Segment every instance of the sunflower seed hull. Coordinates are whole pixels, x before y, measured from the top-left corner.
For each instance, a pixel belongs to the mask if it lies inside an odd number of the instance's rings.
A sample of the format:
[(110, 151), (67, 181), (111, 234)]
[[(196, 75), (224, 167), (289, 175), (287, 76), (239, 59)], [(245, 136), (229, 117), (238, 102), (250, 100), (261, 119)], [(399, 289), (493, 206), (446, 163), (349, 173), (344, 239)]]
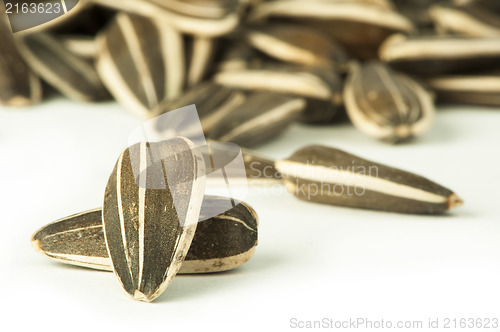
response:
[(262, 156), (249, 149), (242, 149), (243, 157), (245, 165), (245, 168), (248, 180), (253, 181), (261, 182), (262, 181), (268, 181), (273, 182), (282, 180), (282, 177), (278, 170), (275, 168), (274, 161), (268, 158)]
[(38, 103), (41, 98), (42, 90), (40, 81), (28, 67), (19, 53), (12, 33), (8, 24), (6, 15), (0, 12), (0, 39), (2, 40), (0, 54), (0, 104), (19, 107), (27, 106)]
[(193, 145), (188, 139), (177, 138), (159, 143), (139, 143), (125, 150), (119, 159), (111, 175), (106, 189), (103, 207), (103, 223), (106, 243), (114, 271), (128, 295), (137, 300), (151, 302), (163, 292), (178, 271), (187, 253), (195, 232), (203, 197), (205, 181), (203, 160), (201, 156), (193, 154)]
[(271, 93), (260, 92), (249, 95), (244, 103), (231, 112), (210, 131), (209, 138), (216, 141), (231, 142), (246, 147), (254, 146), (264, 142), (271, 138), (280, 134), (298, 117), (305, 106), (305, 100), (301, 98), (295, 98)]
[(462, 200), (450, 190), (420, 176), (404, 171), (366, 160), (337, 149), (321, 146), (309, 146), (299, 150), (286, 160), (276, 161), (276, 167), (284, 176), (287, 189), (299, 198), (310, 201), (335, 205), (403, 213), (424, 214), (440, 214), (454, 207), (462, 204)]
[(435, 111), (433, 101), (429, 93), (427, 93), (421, 85), (406, 75), (392, 71), (388, 66), (380, 62), (369, 62), (360, 66), (354, 65), (347, 80), (344, 92), (344, 99), (348, 115), (352, 122), (359, 130), (372, 137), (391, 143), (417, 136), (429, 130), (433, 123)]
[[(182, 274), (199, 273), (209, 273), (230, 270), (242, 265), (252, 257), (257, 241), (257, 228), (258, 220), (255, 211), (245, 203), (241, 202), (232, 209), (214, 217), (199, 222), (189, 250), (183, 263), (178, 273)], [(113, 271), (112, 264), (107, 252), (102, 223), (102, 209), (95, 209), (61, 219), (38, 230), (32, 237), (32, 244), (37, 251), (50, 258), (63, 263), (86, 267), (100, 270)], [(201, 215), (212, 206), (218, 204), (219, 198), (208, 196), (204, 198), (201, 210)]]
[(163, 99), (174, 97), (179, 94), (184, 83), (183, 49), (182, 38), (179, 33), (166, 25), (161, 25), (155, 20), (143, 17), (120, 13), (110, 25), (98, 37), (99, 55), (97, 59), (97, 69), (103, 81), (115, 98), (129, 110), (143, 117), (150, 117), (152, 111)]
[(21, 39), (20, 48), (22, 55), (30, 66), (40, 77), (67, 97), (79, 101), (84, 102), (97, 101), (105, 99), (109, 96), (100, 79), (93, 65), (88, 62), (84, 59), (73, 54), (64, 47), (61, 41), (52, 35), (43, 32), (41, 33), (28, 35)]

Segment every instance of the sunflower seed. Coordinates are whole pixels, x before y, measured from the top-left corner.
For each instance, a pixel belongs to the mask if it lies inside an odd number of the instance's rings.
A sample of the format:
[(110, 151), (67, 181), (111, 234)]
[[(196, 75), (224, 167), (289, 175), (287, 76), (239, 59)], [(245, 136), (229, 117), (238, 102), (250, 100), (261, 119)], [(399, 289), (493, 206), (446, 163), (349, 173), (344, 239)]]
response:
[(434, 105), (431, 95), (418, 83), (406, 75), (392, 71), (386, 64), (374, 61), (359, 65), (354, 65), (348, 78), (344, 92), (344, 97), (347, 113), (355, 126), (364, 133), (375, 138), (392, 143), (412, 137), (420, 135), (429, 130), (433, 123), (435, 112)]
[(64, 47), (69, 51), (79, 57), (87, 59), (94, 59), (97, 55), (97, 44), (93, 36), (81, 35), (64, 35), (59, 37)]
[(473, 70), (488, 69), (500, 67), (500, 37), (482, 38), (475, 38), (460, 36), (439, 36), (405, 37), (401, 35), (394, 35), (386, 40), (380, 49), (380, 58), (390, 64), (397, 69), (423, 75), (437, 75), (446, 73), (463, 72)]
[[(216, 272), (230, 270), (242, 265), (252, 257), (257, 243), (257, 229), (258, 219), (254, 210), (247, 204), (241, 202), (233, 208), (219, 215), (199, 222), (189, 250), (183, 263), (178, 273), (183, 274)], [(102, 223), (102, 209), (95, 209), (77, 214), (61, 219), (43, 227), (32, 235), (32, 246), (40, 253), (50, 258), (63, 263), (107, 271), (113, 271), (112, 264), (107, 252)], [(221, 198), (205, 196), (201, 210), (200, 219), (209, 214), (211, 208), (218, 205)]]
[(43, 32), (24, 36), (20, 41), (20, 48), (21, 53), (34, 72), (40, 76), (45, 81), (69, 98), (83, 102), (98, 101), (108, 98), (109, 96), (92, 64), (68, 51), (58, 39), (49, 33)]
[(375, 51), (386, 37), (396, 32), (409, 33), (413, 32), (415, 28), (410, 20), (382, 4), (376, 5), (362, 1), (307, 1), (294, 0), (290, 1), (277, 1), (267, 2), (256, 8), (250, 17), (253, 21), (269, 17), (285, 18), (299, 20), (305, 24), (325, 32), (335, 40), (343, 44), (351, 55), (364, 58), (371, 58), (377, 55)]
[(219, 19), (207, 19), (184, 15), (179, 14), (161, 7), (156, 4), (149, 1), (125, 0), (90, 0), (94, 3), (120, 11), (127, 12), (133, 14), (145, 16), (163, 22), (167, 22), (172, 27), (181, 32), (202, 37), (212, 38), (227, 34), (234, 30), (238, 25), (240, 16), (236, 13), (230, 13)]
[(28, 67), (19, 53), (12, 33), (7, 21), (7, 16), (0, 12), (0, 41), (2, 39), (0, 53), (0, 104), (8, 106), (14, 106), (19, 107), (28, 106), (39, 102), (42, 94), (42, 90), (40, 81)]
[(202, 18), (215, 19), (220, 19), (229, 14), (236, 11), (239, 5), (239, 0), (209, 0), (211, 1), (203, 0), (146, 0), (156, 4), (159, 6), (182, 15), (191, 16)]
[(487, 73), (480, 73), (468, 75), (451, 75), (431, 77), (425, 80), (426, 85), (437, 93), (438, 100), (446, 102), (450, 102), (481, 105), (496, 106), (500, 106), (500, 72), (489, 72)]
[(254, 69), (246, 69), (220, 72), (214, 76), (214, 81), (219, 84), (236, 89), (241, 89), (253, 91), (267, 91), (317, 99), (327, 100), (332, 102), (338, 98), (338, 74), (330, 70), (324, 70), (320, 68), (305, 68), (286, 65), (266, 65), (262, 68)]
[(172, 28), (153, 19), (121, 13), (116, 16), (111, 25), (97, 37), (100, 51), (97, 60), (97, 69), (103, 81), (115, 98), (131, 111), (139, 115), (149, 117), (153, 109), (165, 98), (173, 98), (181, 93), (184, 82), (184, 61), (182, 36)]
[(250, 30), (247, 35), (250, 44), (262, 52), (277, 59), (289, 62), (306, 65), (334, 68), (341, 71), (345, 71), (348, 59), (343, 47), (319, 31), (296, 24), (268, 24), (268, 25)]
[(247, 149), (242, 149), (243, 156), (247, 178), (254, 183), (258, 182), (261, 183), (281, 181), (282, 177), (278, 170), (275, 168), (274, 161), (259, 154), (251, 150)]
[(398, 12), (403, 15), (410, 19), (419, 30), (423, 30), (434, 29), (433, 22), (429, 13), (429, 8), (436, 0), (393, 0), (394, 5), (395, 5)]
[(423, 177), (404, 171), (366, 160), (337, 149), (323, 146), (308, 146), (297, 151), (288, 159), (276, 162), (277, 169), (283, 174), (288, 191), (300, 198), (309, 201), (343, 206), (404, 213), (425, 214), (439, 214), (463, 203), (461, 199), (451, 191)]
[(323, 100), (310, 98), (306, 100), (307, 103), (298, 120), (303, 123), (310, 124), (326, 124), (330, 123), (336, 119), (338, 113), (343, 107), (342, 90), (339, 90), (338, 98), (332, 102), (328, 102)]
[(247, 43), (240, 40), (236, 42), (229, 42), (225, 41), (221, 48), (223, 52), (217, 62), (216, 72), (230, 71), (241, 70), (249, 68), (257, 58), (255, 50), (250, 47)]
[[(204, 133), (207, 134), (213, 129), (213, 127), (231, 112), (236, 107), (242, 104), (245, 100), (244, 94), (209, 81), (195, 86), (184, 94), (173, 100), (166, 100), (160, 104), (154, 113), (160, 114), (189, 105), (196, 104), (197, 110)], [(157, 128), (160, 132), (170, 127), (170, 123), (164, 123), (169, 119), (160, 117), (157, 121)]]
[(195, 232), (202, 202), (205, 183), (204, 165), (201, 155), (193, 154), (194, 145), (188, 140), (181, 137), (158, 143), (138, 143), (126, 149), (119, 158), (107, 184), (103, 207), (103, 225), (108, 252), (112, 262), (114, 271), (127, 294), (137, 300), (151, 302), (163, 292), (178, 271), (187, 253)]
[(292, 97), (265, 92), (256, 92), (249, 95), (241, 106), (235, 108), (210, 131), (208, 138), (213, 140), (225, 142), (231, 142), (246, 147), (254, 146), (273, 138), (281, 133), (298, 117), (305, 106), (305, 100), (297, 97)]
[(193, 37), (191, 41), (191, 50), (192, 51), (188, 52), (190, 56), (189, 71), (188, 69), (187, 83), (188, 87), (194, 86), (202, 81), (205, 76), (212, 61), (214, 56), (215, 50), (215, 42), (213, 39), (201, 37)]
[(438, 30), (443, 33), (453, 33), (467, 35), (471, 36), (486, 37), (500, 36), (500, 16), (484, 8), (473, 3), (459, 6), (455, 6), (444, 4), (436, 4), (430, 8), (429, 13), (433, 20)]

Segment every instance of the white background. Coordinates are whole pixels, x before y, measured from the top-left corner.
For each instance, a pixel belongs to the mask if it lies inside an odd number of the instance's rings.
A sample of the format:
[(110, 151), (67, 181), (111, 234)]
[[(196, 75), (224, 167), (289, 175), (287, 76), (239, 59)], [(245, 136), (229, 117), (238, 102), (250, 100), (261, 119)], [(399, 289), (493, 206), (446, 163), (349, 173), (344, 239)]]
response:
[(500, 109), (472, 107), (440, 107), (435, 126), (428, 134), (408, 144), (389, 146), (366, 137), (349, 125), (316, 127), (295, 125), (277, 140), (257, 149), (270, 157), (280, 158), (309, 143), (320, 143), (341, 148), (363, 157), (418, 173), (452, 189), (465, 200), (465, 205), (444, 216), (418, 216), (358, 210), (303, 202), (285, 193), (282, 187), (253, 188), (247, 199), (260, 216), (259, 241), (255, 256), (245, 265), (231, 272), (208, 275), (177, 276), (159, 299), (151, 304), (135, 302), (127, 297), (113, 274), (72, 267), (50, 261), (34, 251), (30, 245), (30, 235), (41, 226), (67, 215), (100, 206), (107, 179), (121, 150), (126, 147), (128, 134), (141, 122), (114, 103), (95, 105), (77, 104), (60, 99), (27, 109), (0, 109), (0, 148), (1, 256), (1, 297), (0, 324), (16, 330), (49, 331), (87, 331), (109, 329), (125, 331), (171, 331), (210, 330), (253, 331), (264, 328), (268, 331), (290, 330), (292, 317), (302, 321), (327, 319), (342, 320), (365, 318), (375, 321), (422, 320), (425, 327), (429, 319), (462, 318), (500, 318), (500, 195), (498, 189), (500, 185)]

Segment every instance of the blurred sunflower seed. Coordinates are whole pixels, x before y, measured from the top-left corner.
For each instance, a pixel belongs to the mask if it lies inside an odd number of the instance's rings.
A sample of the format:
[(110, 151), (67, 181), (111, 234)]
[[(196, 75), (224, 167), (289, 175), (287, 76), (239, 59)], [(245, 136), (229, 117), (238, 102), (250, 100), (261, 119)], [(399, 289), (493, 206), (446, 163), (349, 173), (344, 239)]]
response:
[(395, 68), (401, 70), (418, 74), (431, 75), (436, 75), (444, 73), (462, 72), (474, 70), (489, 69), (500, 67), (500, 37), (478, 38), (459, 36), (432, 36), (406, 37), (400, 34), (389, 37), (379, 49), (380, 58), (388, 63)]
[(115, 19), (98, 37), (99, 54), (97, 60), (97, 69), (103, 81), (113, 95), (124, 107), (139, 115), (149, 117), (161, 101), (166, 98), (173, 98), (179, 95), (183, 88), (185, 75), (183, 39), (179, 32), (167, 25), (150, 18), (120, 13)]
[(72, 53), (64, 47), (62, 42), (53, 35), (46, 32), (41, 32), (34, 34), (29, 34), (20, 39), (20, 49), (21, 53), (34, 72), (64, 95), (71, 99), (83, 102), (100, 101), (108, 98), (109, 94), (103, 85), (99, 77), (93, 64), (78, 56)]
[(472, 36), (485, 37), (500, 36), (500, 15), (493, 12), (475, 3), (468, 3), (460, 6), (455, 6), (448, 4), (438, 4), (434, 5), (430, 8), (429, 13), (436, 26), (437, 30), (443, 33), (452, 33)]
[(304, 99), (297, 97), (291, 97), (268, 92), (255, 92), (248, 95), (245, 100), (240, 106), (236, 107), (216, 125), (210, 132), (208, 138), (216, 141), (231, 142), (244, 147), (250, 147), (255, 146), (279, 135), (294, 121), (298, 118), (306, 103)]
[(385, 64), (377, 61), (357, 65), (353, 65), (345, 86), (344, 97), (347, 112), (354, 125), (361, 131), (370, 136), (390, 143), (394, 143), (424, 133), (432, 126), (435, 112), (433, 101), (429, 93), (418, 83), (405, 74), (395, 72)]
[(41, 83), (37, 76), (31, 71), (19, 53), (14, 37), (8, 24), (8, 19), (4, 13), (0, 12), (0, 38), (1, 42), (0, 53), (0, 104), (8, 106), (22, 107), (38, 103), (41, 99), (42, 93)]

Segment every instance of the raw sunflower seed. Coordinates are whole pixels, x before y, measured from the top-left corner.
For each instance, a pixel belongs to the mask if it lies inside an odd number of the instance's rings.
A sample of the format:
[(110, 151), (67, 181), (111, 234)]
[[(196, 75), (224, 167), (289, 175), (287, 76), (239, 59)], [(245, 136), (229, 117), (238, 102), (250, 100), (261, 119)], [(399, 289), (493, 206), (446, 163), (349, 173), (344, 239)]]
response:
[(463, 203), (461, 199), (451, 191), (423, 177), (404, 171), (366, 160), (337, 149), (323, 146), (308, 146), (297, 151), (288, 159), (276, 162), (276, 167), (284, 176), (287, 189), (299, 198), (309, 201), (343, 206), (404, 213), (425, 214), (439, 214)]
[(425, 80), (427, 86), (437, 93), (438, 100), (446, 102), (450, 102), (481, 105), (496, 106), (500, 106), (500, 72), (489, 72), (487, 73), (480, 73), (468, 75), (451, 75), (432, 77)]
[(387, 62), (397, 69), (418, 74), (437, 75), (446, 73), (461, 72), (475, 70), (496, 68), (500, 67), (500, 37), (482, 38), (475, 38), (460, 36), (437, 36), (405, 37), (401, 35), (394, 35), (386, 40), (380, 49), (380, 59)]
[(392, 143), (422, 134), (432, 126), (435, 112), (434, 105), (431, 95), (418, 83), (406, 75), (392, 71), (386, 64), (379, 62), (368, 62), (362, 65), (353, 65), (352, 70), (348, 77), (344, 92), (344, 99), (348, 115), (352, 122), (359, 130), (372, 137)]
[(278, 170), (275, 167), (275, 161), (265, 157), (251, 150), (247, 149), (242, 149), (243, 158), (247, 177), (247, 179), (255, 183), (265, 182), (272, 182), (281, 181), (282, 177)]
[(97, 44), (93, 36), (81, 35), (64, 35), (59, 37), (64, 47), (69, 51), (77, 56), (87, 59), (93, 59), (97, 56), (98, 52), (97, 48)]
[(174, 29), (153, 19), (128, 14), (120, 13), (104, 32), (98, 36), (99, 54), (97, 60), (97, 69), (103, 81), (115, 98), (131, 111), (142, 116), (150, 117), (152, 111), (163, 99), (176, 97), (182, 90), (185, 75), (184, 62), (184, 56), (182, 36)]
[(246, 147), (254, 146), (267, 141), (283, 132), (294, 120), (296, 120), (305, 106), (305, 100), (297, 97), (292, 97), (266, 92), (256, 92), (249, 95), (246, 99), (243, 104), (235, 108), (210, 131), (208, 138), (217, 141), (226, 142), (230, 142)]
[(366, 1), (307, 1), (293, 0), (291, 1), (274, 1), (265, 3), (255, 9), (250, 18), (256, 20), (268, 17), (294, 19), (323, 31), (329, 35), (335, 40), (343, 44), (351, 55), (358, 57), (371, 58), (376, 55), (375, 51), (384, 39), (395, 32), (408, 33), (414, 32), (415, 28), (410, 20), (382, 4), (367, 3)]
[(158, 5), (159, 6), (177, 13), (188, 16), (211, 19), (220, 19), (229, 14), (236, 11), (239, 5), (239, 0), (146, 0)]
[(187, 83), (188, 87), (194, 86), (202, 81), (205, 76), (212, 61), (214, 56), (215, 50), (215, 42), (212, 38), (197, 37), (193, 37), (190, 42), (191, 49), (188, 53), (190, 56), (189, 67), (187, 78)]
[[(258, 218), (254, 210), (247, 204), (241, 202), (232, 209), (214, 217), (199, 222), (189, 250), (183, 263), (178, 273), (183, 274), (216, 272), (230, 270), (242, 265), (252, 257), (257, 243), (257, 232)], [(107, 252), (102, 223), (102, 209), (95, 209), (63, 218), (39, 229), (32, 237), (32, 244), (36, 251), (50, 258), (63, 263), (107, 271), (113, 271), (112, 264)], [(213, 206), (218, 206), (221, 198), (205, 196), (201, 210), (200, 220), (210, 213)]]
[[(196, 105), (202, 127), (205, 134), (208, 134), (216, 124), (223, 120), (234, 108), (242, 104), (245, 100), (244, 94), (235, 90), (221, 86), (210, 81), (197, 85), (176, 99), (170, 100), (166, 100), (159, 105), (155, 113), (160, 114), (192, 104)], [(164, 122), (169, 118), (158, 118), (157, 123), (157, 129), (160, 133), (166, 128), (170, 128), (171, 124)]]
[(233, 88), (254, 91), (267, 91), (329, 101), (335, 101), (338, 97), (338, 74), (330, 70), (324, 70), (320, 68), (305, 68), (286, 65), (266, 65), (265, 67), (256, 69), (246, 69), (220, 72), (214, 76), (214, 81), (219, 84)]
[(28, 67), (18, 51), (17, 46), (10, 28), (8, 25), (6, 15), (0, 12), (0, 38), (1, 42), (0, 55), (0, 104), (8, 106), (14, 106), (18, 107), (27, 106), (38, 103), (41, 100), (42, 90), (40, 81)]
[(482, 37), (487, 37), (500, 36), (500, 16), (474, 3), (459, 6), (455, 6), (444, 4), (438, 4), (431, 7), (429, 12), (438, 30), (444, 33), (452, 33)]
[(343, 47), (319, 31), (299, 25), (287, 24), (269, 24), (265, 26), (254, 28), (247, 33), (247, 37), (251, 45), (266, 54), (280, 60), (304, 65), (330, 67), (345, 72), (348, 59)]
[(436, 0), (393, 0), (395, 6), (398, 12), (403, 15), (407, 17), (417, 26), (419, 30), (427, 30), (434, 29), (433, 22), (429, 13), (429, 8)]
[(45, 81), (69, 98), (83, 102), (99, 101), (108, 98), (109, 96), (98, 75), (93, 64), (67, 50), (57, 38), (50, 34), (45, 32), (27, 35), (20, 40), (20, 49), (21, 53), (34, 72), (36, 73)]
[(200, 18), (189, 15), (183, 15), (167, 9), (149, 1), (125, 0), (90, 0), (93, 2), (106, 7), (121, 11), (128, 12), (132, 14), (142, 15), (166, 23), (181, 32), (202, 37), (212, 38), (227, 34), (234, 30), (238, 26), (239, 20), (239, 14), (232, 12), (219, 19), (212, 19)]
[(194, 145), (184, 137), (156, 143), (138, 143), (126, 149), (119, 158), (106, 187), (103, 208), (103, 224), (107, 248), (112, 262), (114, 271), (127, 294), (137, 300), (150, 302), (162, 293), (178, 271), (187, 253), (195, 232), (202, 202), (205, 183), (204, 164), (202, 156), (194, 153)]

